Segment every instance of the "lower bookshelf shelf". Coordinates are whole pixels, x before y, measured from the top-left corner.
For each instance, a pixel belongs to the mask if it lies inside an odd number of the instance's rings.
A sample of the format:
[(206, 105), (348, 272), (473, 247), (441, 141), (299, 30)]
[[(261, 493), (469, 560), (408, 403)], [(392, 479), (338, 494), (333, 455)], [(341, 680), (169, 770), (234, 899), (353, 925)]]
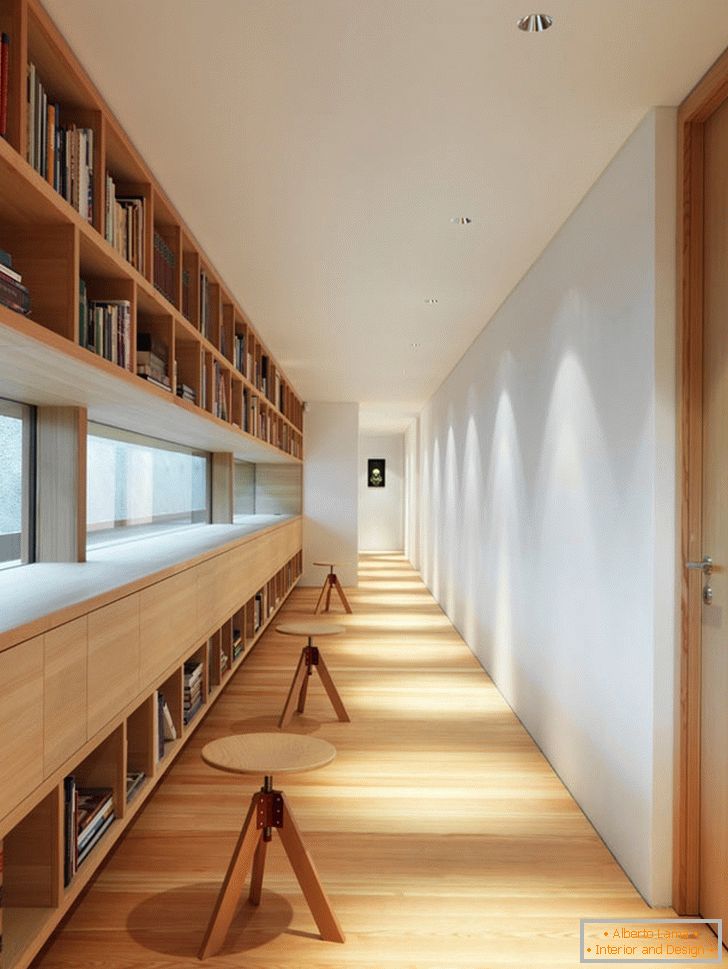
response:
[[(299, 550), (253, 595), (239, 605), (212, 635), (195, 644), (173, 667), (163, 672), (136, 706), (108, 724), (93, 747), (84, 746), (82, 759), (70, 764), (68, 772), (49, 788), (41, 788), (36, 804), (31, 801), (23, 816), (8, 828), (0, 828), (0, 845), (4, 859), (2, 887), (4, 901), (0, 910), (3, 945), (0, 954), (0, 969), (25, 969), (94, 876), (110, 849), (123, 835), (152, 792), (272, 621), (301, 576), (303, 555)], [(98, 792), (100, 805), (104, 796), (112, 798), (112, 809), (102, 808), (85, 823), (103, 833), (89, 850), (93, 837), (80, 825), (78, 807), (69, 813), (69, 777), (77, 790)], [(184, 670), (188, 662), (201, 667), (201, 704), (188, 724), (184, 722)], [(162, 741), (164, 754), (159, 758), (161, 721), (158, 695), (164, 694), (176, 738)], [(132, 800), (127, 801), (128, 774), (138, 777)], [(83, 843), (89, 853), (69, 872), (68, 859), (81, 857)], [(241, 649), (233, 660), (233, 631), (240, 633)], [(221, 657), (225, 651), (230, 659), (226, 669), (221, 670)]]

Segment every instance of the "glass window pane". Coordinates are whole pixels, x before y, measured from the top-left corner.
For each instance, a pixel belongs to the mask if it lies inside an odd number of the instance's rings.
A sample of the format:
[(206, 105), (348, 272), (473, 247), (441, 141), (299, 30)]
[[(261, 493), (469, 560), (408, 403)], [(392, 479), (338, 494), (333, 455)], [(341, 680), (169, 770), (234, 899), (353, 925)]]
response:
[(29, 409), (20, 405), (0, 400), (0, 568), (16, 565), (28, 560), (27, 549), (28, 544), (26, 507), (29, 489), (28, 433)]
[(208, 522), (208, 455), (119, 432), (118, 438), (112, 430), (91, 425), (88, 438), (87, 467), (87, 543), (89, 547), (119, 542)]
[(236, 461), (234, 467), (234, 515), (236, 520), (255, 513), (255, 464), (248, 462)]

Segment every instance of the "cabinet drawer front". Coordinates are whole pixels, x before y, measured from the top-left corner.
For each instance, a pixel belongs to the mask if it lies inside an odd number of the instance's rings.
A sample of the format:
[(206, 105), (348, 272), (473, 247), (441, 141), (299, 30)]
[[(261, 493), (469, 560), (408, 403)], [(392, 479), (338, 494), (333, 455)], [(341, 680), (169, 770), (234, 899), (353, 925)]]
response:
[(87, 741), (87, 617), (83, 617), (46, 632), (44, 639), (44, 775), (48, 776)]
[(3, 685), (3, 701), (0, 707), (0, 817), (4, 816), (41, 782), (43, 777), (43, 722), (40, 713), (43, 708), (43, 637), (39, 636), (0, 653), (0, 681)]
[(121, 599), (88, 615), (88, 728), (90, 737), (119, 713), (122, 708), (136, 696), (140, 688), (140, 594)]

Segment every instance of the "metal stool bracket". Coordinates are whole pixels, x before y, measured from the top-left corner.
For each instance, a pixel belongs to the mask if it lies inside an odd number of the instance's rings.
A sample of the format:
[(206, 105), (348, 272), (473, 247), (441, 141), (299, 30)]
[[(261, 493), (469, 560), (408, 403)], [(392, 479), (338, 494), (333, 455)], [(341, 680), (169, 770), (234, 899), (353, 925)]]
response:
[(267, 792), (261, 791), (258, 798), (256, 820), (256, 825), (258, 829), (279, 828), (283, 826), (283, 797), (281, 791), (275, 791)]

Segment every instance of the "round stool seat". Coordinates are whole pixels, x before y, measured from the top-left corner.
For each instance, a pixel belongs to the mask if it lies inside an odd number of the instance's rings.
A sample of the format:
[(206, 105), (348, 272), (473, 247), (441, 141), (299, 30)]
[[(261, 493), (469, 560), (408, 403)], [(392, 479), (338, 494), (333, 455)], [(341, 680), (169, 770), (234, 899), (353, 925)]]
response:
[(314, 562), (313, 564), (314, 566), (330, 568), (334, 568), (336, 567), (336, 563), (323, 562)]
[(210, 766), (231, 773), (266, 775), (306, 772), (320, 768), (331, 762), (336, 757), (336, 750), (333, 745), (321, 739), (308, 736), (278, 733), (251, 733), (220, 738), (207, 744), (201, 752), (202, 759)]
[(341, 634), (346, 632), (346, 628), (339, 624), (332, 623), (313, 620), (302, 620), (285, 623), (276, 626), (276, 630), (280, 633), (286, 635), (307, 637), (333, 635)]

